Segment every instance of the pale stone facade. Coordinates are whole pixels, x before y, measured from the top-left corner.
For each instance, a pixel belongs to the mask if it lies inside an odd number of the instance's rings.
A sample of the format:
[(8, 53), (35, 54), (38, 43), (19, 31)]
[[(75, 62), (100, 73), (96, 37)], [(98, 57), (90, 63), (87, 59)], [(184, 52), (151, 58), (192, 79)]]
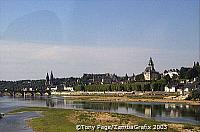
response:
[(149, 63), (147, 67), (145, 69), (144, 74), (144, 78), (146, 81), (157, 80), (159, 76), (159, 73), (155, 71), (154, 64), (152, 58), (150, 57)]

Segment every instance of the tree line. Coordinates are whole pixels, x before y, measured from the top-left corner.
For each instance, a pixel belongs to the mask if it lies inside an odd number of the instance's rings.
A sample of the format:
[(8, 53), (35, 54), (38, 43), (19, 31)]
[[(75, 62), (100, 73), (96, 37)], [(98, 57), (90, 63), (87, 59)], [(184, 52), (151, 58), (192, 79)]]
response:
[(74, 87), (75, 90), (78, 91), (163, 91), (165, 86), (167, 83), (165, 79), (161, 79), (156, 81), (150, 82), (136, 82), (128, 83), (120, 84), (122, 83), (110, 84), (97, 84), (87, 85), (81, 84)]

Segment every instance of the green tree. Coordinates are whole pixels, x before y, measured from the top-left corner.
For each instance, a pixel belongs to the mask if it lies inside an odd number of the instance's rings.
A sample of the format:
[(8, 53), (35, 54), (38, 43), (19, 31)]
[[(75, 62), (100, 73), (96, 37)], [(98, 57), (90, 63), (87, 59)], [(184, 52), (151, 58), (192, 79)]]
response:
[(186, 78), (188, 79), (192, 79), (198, 76), (198, 71), (194, 68), (190, 69), (186, 74)]
[(151, 89), (150, 84), (144, 84), (143, 90), (141, 91), (150, 91)]
[(138, 84), (136, 86), (136, 91), (141, 91), (142, 89), (141, 90), (141, 86), (142, 85)]
[(80, 91), (85, 91), (85, 86), (83, 85), (80, 86)]
[(144, 75), (142, 74), (138, 74), (140, 75), (136, 75), (135, 78), (136, 81), (144, 81)]
[(187, 99), (188, 100), (200, 100), (200, 89), (195, 89), (197, 90), (193, 90)]
[(168, 84), (169, 83), (171, 82), (171, 77), (167, 74), (168, 75), (164, 76), (164, 78)]

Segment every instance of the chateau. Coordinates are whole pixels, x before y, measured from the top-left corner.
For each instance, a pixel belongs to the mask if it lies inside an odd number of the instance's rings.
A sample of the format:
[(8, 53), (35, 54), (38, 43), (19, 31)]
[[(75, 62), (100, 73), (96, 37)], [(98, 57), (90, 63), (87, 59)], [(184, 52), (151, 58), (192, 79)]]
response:
[(154, 64), (152, 59), (151, 56), (148, 64), (148, 65), (145, 69), (144, 73), (142, 74), (144, 74), (144, 78), (146, 81), (157, 80), (159, 76), (159, 72), (156, 72), (154, 66)]

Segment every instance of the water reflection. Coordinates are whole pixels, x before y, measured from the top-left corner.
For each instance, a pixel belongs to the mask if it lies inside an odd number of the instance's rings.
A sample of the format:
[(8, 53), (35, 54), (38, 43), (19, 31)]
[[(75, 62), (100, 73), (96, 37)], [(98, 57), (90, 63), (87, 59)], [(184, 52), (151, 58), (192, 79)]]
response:
[(50, 107), (54, 107), (55, 104), (53, 100), (51, 99), (47, 99), (46, 102), (46, 106)]
[(78, 101), (69, 99), (65, 99), (60, 97), (51, 97), (53, 98), (45, 97), (40, 97), (30, 98), (32, 97), (24, 98), (17, 98), (1, 97), (0, 100), (0, 104), (3, 102), (8, 102), (15, 106), (43, 106), (59, 108), (72, 109), (82, 109), (96, 111), (102, 111), (120, 113), (127, 114), (131, 114), (148, 118), (152, 118), (158, 120), (170, 121), (175, 122), (189, 122), (195, 124), (200, 124), (200, 106), (189, 105), (185, 104), (171, 103), (153, 103), (131, 102), (110, 102), (88, 101)]

